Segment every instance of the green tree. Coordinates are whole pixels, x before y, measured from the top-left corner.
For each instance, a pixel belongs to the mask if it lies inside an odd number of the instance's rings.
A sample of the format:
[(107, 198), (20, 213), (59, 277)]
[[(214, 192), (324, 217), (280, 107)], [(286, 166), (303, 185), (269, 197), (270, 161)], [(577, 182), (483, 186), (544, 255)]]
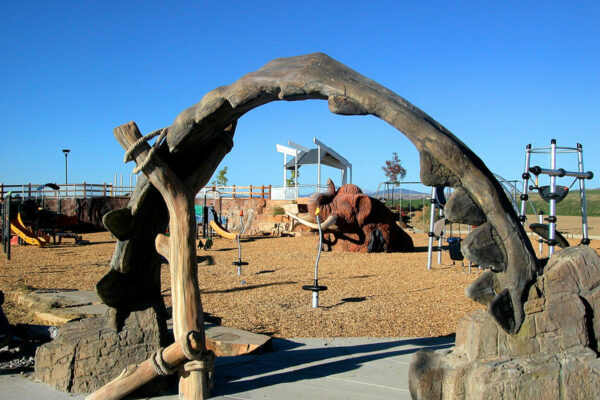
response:
[(211, 183), (216, 186), (226, 186), (228, 181), (228, 179), (226, 176), (229, 167), (225, 166), (217, 173), (216, 177)]
[[(291, 170), (291, 177), (287, 179), (286, 180), (287, 186), (294, 186), (295, 184), (296, 172), (295, 170)], [(298, 179), (300, 174), (298, 169)]]
[(398, 182), (398, 178), (401, 180), (405, 178), (407, 172), (405, 168), (402, 167), (401, 162), (396, 152), (392, 152), (393, 156), (391, 160), (385, 160), (385, 166), (382, 167), (386, 177), (388, 178), (390, 182)]

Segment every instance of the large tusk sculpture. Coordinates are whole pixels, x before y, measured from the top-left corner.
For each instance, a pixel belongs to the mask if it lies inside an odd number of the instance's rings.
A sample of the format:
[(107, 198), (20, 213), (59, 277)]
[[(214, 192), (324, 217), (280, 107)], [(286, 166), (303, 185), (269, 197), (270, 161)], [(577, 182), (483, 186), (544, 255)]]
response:
[[(337, 222), (337, 218), (334, 216), (329, 216), (321, 225), (321, 230), (325, 231), (326, 230), (335, 231), (339, 230), (335, 224)], [(288, 212), (285, 213), (291, 218), (308, 227), (312, 229), (319, 230), (318, 224), (307, 221), (303, 219)]]

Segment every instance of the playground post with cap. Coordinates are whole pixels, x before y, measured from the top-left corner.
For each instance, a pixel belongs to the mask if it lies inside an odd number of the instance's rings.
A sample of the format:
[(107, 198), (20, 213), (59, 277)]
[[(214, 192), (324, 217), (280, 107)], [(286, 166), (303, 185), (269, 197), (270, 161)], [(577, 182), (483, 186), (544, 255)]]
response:
[(234, 261), (232, 264), (237, 266), (237, 272), (238, 276), (242, 275), (242, 266), (244, 265), (248, 265), (249, 263), (242, 260), (241, 244), (240, 240), (240, 236), (244, 233), (245, 229), (243, 222), (243, 210), (240, 210), (239, 216), (240, 226), (240, 231), (238, 235), (236, 235), (236, 239), (238, 247), (238, 261)]
[(319, 292), (327, 290), (327, 287), (318, 284), (318, 265), (322, 249), (322, 232), (320, 219), (319, 217), (320, 213), (320, 209), (318, 206), (315, 211), (315, 215), (317, 223), (319, 234), (319, 242), (318, 251), (315, 263), (314, 281), (313, 285), (306, 285), (302, 286), (302, 290), (310, 290), (312, 293), (312, 308), (319, 308)]

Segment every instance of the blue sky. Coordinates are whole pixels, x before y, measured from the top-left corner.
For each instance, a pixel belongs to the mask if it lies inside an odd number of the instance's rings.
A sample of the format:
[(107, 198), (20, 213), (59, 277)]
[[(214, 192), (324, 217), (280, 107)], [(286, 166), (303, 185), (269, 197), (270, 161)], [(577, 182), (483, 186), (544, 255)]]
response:
[[(69, 148), (69, 183), (112, 182), (114, 174), (123, 174), (126, 182), (134, 165), (122, 163), (123, 152), (111, 133), (113, 128), (133, 119), (144, 133), (169, 125), (180, 111), (200, 101), (204, 94), (219, 86), (229, 84), (275, 58), (321, 51), (401, 95), (452, 131), (482, 158), (491, 170), (509, 179), (518, 179), (523, 171), (526, 143), (542, 148), (556, 138), (559, 146), (583, 145), (585, 168), (600, 176), (600, 27), (599, 2), (454, 2), (302, 1), (187, 2), (129, 1), (0, 1), (0, 133), (0, 181), (8, 184), (64, 182), (64, 157), (60, 149)], [(238, 123), (234, 148), (220, 164), (228, 167), (229, 182), (238, 185), (282, 184), (282, 155), (275, 150), (275, 143), (286, 144), (288, 139), (310, 147), (314, 136), (345, 156), (353, 165), (354, 183), (371, 190), (385, 179), (381, 167), (396, 151), (408, 172), (406, 182), (419, 180), (418, 152), (402, 134), (375, 117), (343, 117), (330, 114), (324, 101), (274, 102), (246, 114)], [(307, 169), (300, 174), (300, 183), (316, 183), (316, 169)], [(559, 157), (559, 167), (576, 169), (575, 155)], [(532, 163), (549, 167), (549, 156), (537, 156)], [(323, 181), (328, 175), (339, 181), (339, 171), (324, 168)], [(594, 178), (587, 187), (600, 187), (600, 178)]]

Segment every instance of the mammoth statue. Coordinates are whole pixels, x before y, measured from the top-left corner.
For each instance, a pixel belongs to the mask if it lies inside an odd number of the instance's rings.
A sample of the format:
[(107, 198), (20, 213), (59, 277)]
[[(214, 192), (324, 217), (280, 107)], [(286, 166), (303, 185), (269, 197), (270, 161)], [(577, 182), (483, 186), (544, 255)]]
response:
[[(351, 184), (342, 185), (337, 191), (332, 181), (328, 180), (327, 185), (329, 190), (325, 193), (314, 193), (308, 202), (309, 215), (315, 215), (315, 211), (318, 206), (323, 220), (321, 227), (324, 231), (323, 240), (323, 250), (338, 250), (352, 252), (406, 252), (414, 249), (412, 238), (401, 229), (391, 211), (380, 201), (364, 194), (358, 186)], [(306, 221), (290, 215), (301, 223), (315, 229), (319, 228), (316, 223)]]

